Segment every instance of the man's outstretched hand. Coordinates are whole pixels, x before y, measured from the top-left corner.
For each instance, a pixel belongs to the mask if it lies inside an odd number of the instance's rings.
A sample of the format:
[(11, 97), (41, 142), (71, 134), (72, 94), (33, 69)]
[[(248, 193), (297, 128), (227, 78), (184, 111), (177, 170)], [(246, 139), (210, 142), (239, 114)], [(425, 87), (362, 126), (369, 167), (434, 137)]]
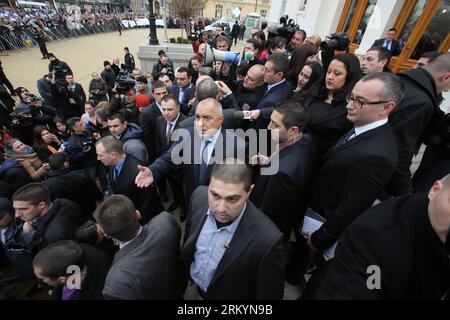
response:
[(151, 171), (148, 167), (144, 166), (138, 165), (139, 172), (135, 179), (135, 183), (137, 187), (142, 188), (149, 187), (153, 182), (153, 176)]

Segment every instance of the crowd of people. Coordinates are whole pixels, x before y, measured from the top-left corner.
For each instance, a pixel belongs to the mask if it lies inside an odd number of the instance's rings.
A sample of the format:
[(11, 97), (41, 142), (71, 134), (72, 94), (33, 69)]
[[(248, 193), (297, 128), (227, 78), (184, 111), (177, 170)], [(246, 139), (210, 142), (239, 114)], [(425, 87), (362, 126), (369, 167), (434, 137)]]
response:
[[(233, 37), (219, 25), (214, 35), (204, 32), (188, 65), (176, 68), (164, 50), (151, 71), (140, 71), (129, 48), (124, 48), (124, 64), (117, 58), (103, 61), (103, 72), (94, 72), (88, 89), (79, 85), (69, 63), (48, 52), (49, 72), (37, 80), (39, 95), (21, 87), (14, 87), (1, 72), (1, 121), (0, 212), (0, 294), (5, 298), (50, 298), (46, 294), (50, 288), (54, 300), (104, 299), (164, 299), (227, 300), (282, 299), (286, 281), (303, 289), (302, 299), (449, 299), (450, 281), (449, 239), (450, 215), (449, 117), (439, 107), (444, 92), (450, 89), (450, 53), (426, 52), (414, 67), (396, 75), (388, 69), (393, 40), (379, 41), (366, 52), (362, 62), (352, 53), (335, 54), (320, 49), (321, 38), (297, 29), (290, 38), (266, 36), (265, 26), (253, 29), (239, 60), (213, 57), (231, 49)], [(410, 163), (423, 142), (427, 147), (421, 165), (412, 178)], [(383, 272), (370, 283), (368, 270), (376, 265)], [(79, 285), (73, 286), (72, 266), (78, 267)]]

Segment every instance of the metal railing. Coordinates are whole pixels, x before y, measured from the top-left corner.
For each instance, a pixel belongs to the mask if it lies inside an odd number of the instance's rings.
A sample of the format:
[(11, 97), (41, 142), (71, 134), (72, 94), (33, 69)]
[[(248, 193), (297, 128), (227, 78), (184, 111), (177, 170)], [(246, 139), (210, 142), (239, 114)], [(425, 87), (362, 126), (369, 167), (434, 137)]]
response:
[[(79, 23), (76, 28), (69, 28), (61, 25), (57, 25), (50, 28), (46, 27), (42, 28), (41, 30), (47, 38), (47, 42), (52, 41), (58, 41), (66, 39), (87, 36), (95, 34), (118, 31), (117, 21), (105, 21), (102, 23), (97, 23), (93, 24), (87, 23)], [(27, 29), (15, 30), (11, 31), (6, 27), (0, 28), (0, 52), (4, 52), (22, 50), (37, 45), (36, 41), (33, 38), (32, 32)]]

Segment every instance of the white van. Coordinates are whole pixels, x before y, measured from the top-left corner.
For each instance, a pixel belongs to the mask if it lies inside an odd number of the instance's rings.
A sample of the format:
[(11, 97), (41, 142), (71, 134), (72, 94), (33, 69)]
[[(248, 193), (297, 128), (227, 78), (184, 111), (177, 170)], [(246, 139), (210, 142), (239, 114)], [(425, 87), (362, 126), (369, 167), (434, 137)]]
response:
[(49, 8), (50, 7), (46, 4), (41, 2), (37, 2), (29, 1), (18, 0), (17, 2), (17, 6), (21, 8), (28, 9), (44, 10), (48, 10)]
[(209, 31), (212, 33), (214, 33), (216, 29), (216, 26), (221, 25), (223, 25), (225, 29), (225, 30), (229, 28), (229, 32), (231, 32), (232, 28), (235, 23), (236, 22), (221, 21), (217, 21), (205, 27), (204, 31)]

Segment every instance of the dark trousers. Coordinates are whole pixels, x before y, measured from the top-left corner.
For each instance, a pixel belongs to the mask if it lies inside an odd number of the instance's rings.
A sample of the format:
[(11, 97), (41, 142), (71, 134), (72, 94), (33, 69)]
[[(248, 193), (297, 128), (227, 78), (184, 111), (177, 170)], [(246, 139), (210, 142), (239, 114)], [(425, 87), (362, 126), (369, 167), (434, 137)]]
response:
[(39, 48), (43, 57), (46, 58), (47, 58), (48, 51), (46, 47), (46, 43), (45, 42), (43, 43), (39, 43)]

